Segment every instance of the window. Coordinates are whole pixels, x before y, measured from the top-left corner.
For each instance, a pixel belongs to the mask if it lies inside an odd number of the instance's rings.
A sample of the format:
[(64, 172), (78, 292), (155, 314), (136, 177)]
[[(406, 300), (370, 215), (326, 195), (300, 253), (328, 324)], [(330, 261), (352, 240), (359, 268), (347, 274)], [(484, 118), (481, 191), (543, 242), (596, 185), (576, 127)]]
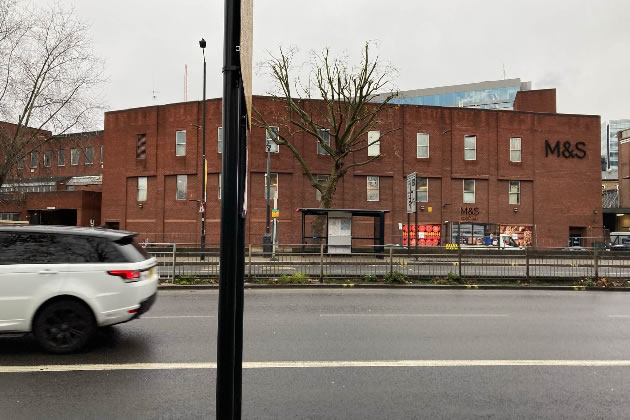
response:
[(186, 154), (186, 131), (184, 130), (179, 130), (181, 131), (176, 131), (176, 156), (185, 156)]
[(0, 213), (0, 220), (5, 221), (19, 221), (20, 219), (20, 213)]
[[(330, 130), (324, 129), (319, 129), (319, 134), (324, 143), (328, 146), (330, 146)], [(322, 146), (320, 141), (318, 139), (317, 144), (317, 154), (322, 155), (327, 155), (329, 154), (323, 146)]]
[(218, 149), (218, 153), (222, 153), (223, 149), (223, 131), (222, 127), (218, 127), (218, 143), (217, 145)]
[[(324, 184), (328, 181), (329, 175), (317, 175), (316, 178), (317, 182), (323, 185)], [(321, 201), (321, 192), (318, 190), (316, 190), (316, 199), (317, 201)]]
[(38, 164), (38, 153), (37, 151), (33, 151), (30, 155), (30, 168), (37, 168)]
[(65, 149), (59, 149), (58, 152), (58, 166), (65, 166)]
[(104, 161), (104, 145), (101, 145), (100, 148), (100, 164), (102, 165)]
[[(368, 156), (380, 156), (380, 131), (368, 131)], [(377, 201), (379, 200), (374, 200)]]
[(17, 162), (17, 169), (23, 169), (24, 167), (25, 161), (24, 157), (21, 157)]
[(136, 158), (139, 159), (145, 159), (146, 157), (146, 134), (137, 134), (136, 137)]
[(417, 202), (428, 202), (428, 178), (417, 178), (417, 196), (416, 198)]
[(429, 134), (425, 133), (417, 133), (417, 158), (429, 158)]
[(176, 178), (176, 199), (179, 200), (186, 200), (187, 196), (187, 175), (177, 175)]
[[(276, 138), (279, 134), (279, 128), (276, 126), (270, 126), (268, 130), (266, 132), (266, 146), (269, 151), (274, 153), (278, 153), (279, 151), (279, 145), (272, 140), (272, 138)], [(270, 133), (270, 132), (274, 134), (270, 134)]]
[(94, 152), (94, 151), (93, 147), (89, 146), (90, 147), (86, 147), (85, 152), (85, 160), (84, 165), (93, 164)]
[(367, 176), (367, 201), (379, 201), (379, 176)]
[(51, 167), (52, 153), (52, 151), (45, 151), (43, 155), (43, 161), (44, 167)]
[(464, 159), (467, 160), (476, 160), (476, 136), (465, 136), (464, 139)]
[(137, 180), (137, 201), (146, 201), (147, 197), (147, 177), (138, 177)]
[(475, 180), (463, 180), (463, 202), (466, 203), (475, 203)]
[(71, 150), (71, 165), (75, 166), (79, 164), (79, 154), (80, 156), (79, 150), (78, 148), (74, 148), (72, 149)]
[[(278, 174), (276, 173), (271, 173), (270, 175), (271, 179), (270, 192), (271, 199), (278, 198)], [(265, 182), (264, 195), (265, 201), (267, 198), (267, 176), (265, 173)]]
[(521, 162), (521, 138), (510, 138), (510, 161), (513, 162)]
[(218, 175), (218, 198), (219, 200), (222, 199), (222, 175), (220, 172)]
[(520, 204), (520, 181), (509, 181), (509, 204)]

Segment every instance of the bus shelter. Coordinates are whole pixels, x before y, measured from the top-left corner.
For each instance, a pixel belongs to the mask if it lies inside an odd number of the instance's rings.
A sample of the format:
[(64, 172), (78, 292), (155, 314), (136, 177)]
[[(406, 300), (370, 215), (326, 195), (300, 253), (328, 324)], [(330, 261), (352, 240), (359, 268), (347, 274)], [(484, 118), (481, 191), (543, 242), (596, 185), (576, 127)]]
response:
[[(353, 240), (369, 240), (373, 241), (375, 253), (384, 253), (384, 246), (385, 214), (391, 212), (387, 210), (343, 209), (307, 208), (299, 208), (297, 209), (302, 215), (302, 224), (301, 228), (302, 246), (304, 251), (307, 239), (319, 240), (325, 242), (328, 254), (346, 254), (351, 253)], [(369, 217), (373, 218), (373, 236), (356, 235), (352, 233), (352, 221), (354, 217)], [(325, 222), (324, 224), (325, 232), (322, 232), (322, 236), (306, 235), (306, 228), (307, 217), (318, 217), (325, 216)]]

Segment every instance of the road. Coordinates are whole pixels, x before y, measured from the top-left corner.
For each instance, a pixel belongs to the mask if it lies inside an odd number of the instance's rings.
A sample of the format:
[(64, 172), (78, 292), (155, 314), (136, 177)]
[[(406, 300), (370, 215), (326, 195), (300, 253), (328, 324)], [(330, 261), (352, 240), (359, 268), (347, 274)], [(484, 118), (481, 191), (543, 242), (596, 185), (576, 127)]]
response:
[[(243, 418), (338, 418), (342, 419), (473, 418), (626, 418), (630, 410), (630, 294), (610, 292), (489, 291), (455, 290), (287, 290), (246, 290), (243, 405)], [(155, 307), (142, 319), (102, 331), (87, 351), (77, 355), (55, 356), (41, 353), (30, 338), (0, 338), (0, 418), (214, 418), (217, 291), (161, 291)]]

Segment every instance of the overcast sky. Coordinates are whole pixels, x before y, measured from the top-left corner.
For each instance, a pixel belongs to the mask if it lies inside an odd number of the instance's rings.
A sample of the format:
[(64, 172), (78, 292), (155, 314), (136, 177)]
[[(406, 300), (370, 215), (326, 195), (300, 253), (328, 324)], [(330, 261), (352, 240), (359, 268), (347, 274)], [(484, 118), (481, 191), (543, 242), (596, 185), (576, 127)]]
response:
[[(557, 88), (558, 112), (601, 115), (605, 118), (630, 118), (630, 0), (531, 0), (527, 1), (413, 0), (380, 1), (372, 0), (254, 0), (254, 63), (264, 60), (268, 51), (277, 51), (279, 46), (299, 48), (302, 59), (306, 61), (309, 51), (329, 47), (356, 62), (365, 40), (376, 41), (380, 58), (398, 69), (398, 89), (406, 90), (501, 79), (505, 76), (532, 82), (534, 88)], [(202, 93), (202, 55), (197, 41), (204, 36), (208, 43), (206, 53), (208, 68), (207, 97), (212, 98), (222, 96), (223, 0), (114, 0), (102, 1), (80, 0), (60, 0), (62, 4), (74, 5), (76, 14), (90, 25), (96, 51), (105, 61), (108, 78), (106, 102), (111, 110), (184, 101), (184, 66), (188, 65), (188, 100), (200, 100)], [(269, 79), (254, 73), (253, 94), (265, 94), (269, 88)]]

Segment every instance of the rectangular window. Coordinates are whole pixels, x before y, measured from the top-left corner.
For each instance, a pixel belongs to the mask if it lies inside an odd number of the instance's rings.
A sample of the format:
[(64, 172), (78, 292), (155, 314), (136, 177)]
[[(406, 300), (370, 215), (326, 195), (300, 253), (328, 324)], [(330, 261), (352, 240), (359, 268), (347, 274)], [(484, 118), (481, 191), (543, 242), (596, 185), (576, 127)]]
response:
[(275, 126), (270, 126), (268, 130), (266, 132), (266, 144), (267, 150), (274, 153), (278, 153), (279, 151), (279, 145), (272, 140), (273, 138), (277, 138), (279, 134), (279, 127)]
[[(276, 173), (271, 173), (270, 175), (271, 179), (270, 192), (270, 197), (271, 199), (278, 198), (278, 174)], [(265, 173), (265, 182), (264, 195), (265, 201), (267, 198), (267, 176)]]
[(417, 178), (417, 202), (428, 202), (428, 178)]
[(464, 139), (464, 159), (467, 160), (476, 160), (476, 136), (465, 136)]
[(5, 221), (19, 221), (20, 219), (20, 213), (0, 213), (0, 220)]
[(222, 199), (222, 175), (220, 172), (218, 175), (218, 198), (219, 200)]
[(17, 165), (17, 169), (23, 169), (24, 167), (25, 162), (25, 158), (23, 157), (19, 159), (18, 158)]
[(104, 161), (104, 145), (101, 145), (100, 148), (100, 164), (102, 165)]
[(58, 166), (65, 166), (65, 149), (59, 149), (58, 152)]
[(186, 131), (184, 130), (179, 130), (181, 131), (176, 131), (176, 156), (185, 156), (186, 154)]
[(510, 138), (510, 161), (513, 162), (521, 162), (521, 138)]
[[(328, 181), (329, 175), (317, 175), (316, 178), (317, 182), (323, 185)], [(316, 199), (317, 201), (321, 201), (321, 192), (318, 190), (316, 190)]]
[(43, 161), (44, 167), (51, 167), (52, 153), (52, 151), (45, 151), (43, 155)]
[(379, 201), (379, 176), (367, 176), (367, 201)]
[[(323, 142), (329, 147), (330, 147), (330, 130), (324, 129), (319, 129), (319, 134)], [(320, 141), (318, 139), (317, 144), (317, 154), (322, 155), (327, 155), (329, 154), (323, 146), (322, 146)]]
[(218, 127), (218, 143), (217, 145), (218, 149), (218, 153), (222, 153), (223, 149), (223, 129), (222, 127)]
[(137, 180), (137, 201), (146, 201), (147, 199), (147, 177), (138, 177)]
[(475, 203), (475, 180), (463, 180), (463, 202), (466, 203)]
[(187, 175), (177, 175), (176, 178), (176, 199), (179, 200), (186, 200), (187, 196)]
[(417, 133), (417, 158), (429, 158), (429, 134), (425, 133)]
[(509, 181), (509, 204), (517, 205), (520, 204), (520, 181)]
[(75, 148), (71, 149), (71, 165), (75, 166), (79, 164), (79, 161), (80, 153), (78, 148)]
[(38, 153), (37, 151), (33, 151), (30, 155), (30, 168), (37, 168), (38, 164)]
[(146, 134), (137, 134), (136, 137), (136, 158), (139, 159), (145, 159), (146, 157)]
[[(380, 131), (368, 131), (368, 156), (380, 156)], [(374, 200), (377, 201), (379, 200)]]
[(85, 160), (84, 165), (93, 164), (94, 152), (94, 151), (93, 147), (89, 146), (90, 147), (86, 147), (85, 152)]

